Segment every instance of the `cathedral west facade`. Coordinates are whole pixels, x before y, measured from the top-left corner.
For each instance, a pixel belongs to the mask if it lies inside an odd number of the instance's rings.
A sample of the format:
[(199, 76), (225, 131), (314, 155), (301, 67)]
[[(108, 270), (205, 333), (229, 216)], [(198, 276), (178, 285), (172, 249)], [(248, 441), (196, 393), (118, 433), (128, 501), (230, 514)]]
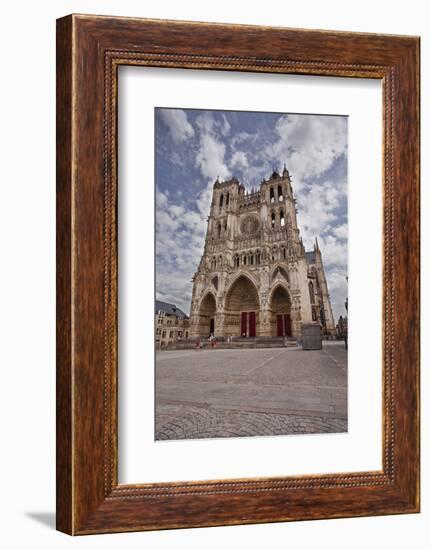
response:
[(248, 193), (236, 177), (222, 183), (217, 179), (214, 184), (204, 249), (197, 271), (194, 275), (190, 319), (190, 337), (208, 337), (211, 333), (218, 337), (238, 336), (249, 337), (300, 336), (302, 323), (319, 323), (325, 335), (335, 335), (335, 327), (321, 253), (317, 240), (312, 251), (305, 251), (297, 224), (297, 208), (288, 171), (285, 166), (281, 174), (275, 170), (268, 180), (261, 181), (259, 190)]

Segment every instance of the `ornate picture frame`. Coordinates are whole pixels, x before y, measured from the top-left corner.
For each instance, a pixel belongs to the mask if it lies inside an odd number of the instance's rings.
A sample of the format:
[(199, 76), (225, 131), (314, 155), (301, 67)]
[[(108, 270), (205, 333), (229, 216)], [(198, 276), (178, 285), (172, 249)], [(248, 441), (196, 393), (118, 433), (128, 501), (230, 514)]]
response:
[[(57, 20), (57, 529), (71, 535), (83, 534), (407, 513), (419, 512), (419, 38), (415, 37), (94, 16), (72, 15)], [(127, 485), (118, 482), (117, 291), (117, 78), (119, 65), (381, 79), (383, 91), (383, 355), (383, 408), (382, 471), (376, 471), (227, 480), (167, 482)]]

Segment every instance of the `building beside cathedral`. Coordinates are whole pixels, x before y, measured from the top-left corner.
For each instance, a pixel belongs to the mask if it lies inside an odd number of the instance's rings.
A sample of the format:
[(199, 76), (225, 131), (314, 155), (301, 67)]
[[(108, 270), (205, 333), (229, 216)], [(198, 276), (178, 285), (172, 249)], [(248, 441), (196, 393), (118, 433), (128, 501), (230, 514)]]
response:
[(183, 311), (174, 304), (169, 303), (159, 300), (155, 300), (155, 324), (156, 328), (155, 333), (155, 343), (156, 349), (161, 349), (178, 342), (189, 338), (189, 318)]
[(220, 337), (234, 336), (255, 337), (286, 336), (297, 337), (301, 335), (301, 323), (319, 322), (325, 335), (335, 335), (334, 321), (324, 269), (322, 254), (316, 241), (312, 251), (305, 251), (298, 227), (296, 204), (288, 171), (285, 166), (281, 175), (275, 170), (270, 178), (261, 182), (260, 189), (248, 193), (236, 177), (222, 183), (217, 179), (214, 184), (204, 249), (197, 271), (194, 275), (190, 319), (190, 334), (191, 338), (206, 337), (211, 334)]

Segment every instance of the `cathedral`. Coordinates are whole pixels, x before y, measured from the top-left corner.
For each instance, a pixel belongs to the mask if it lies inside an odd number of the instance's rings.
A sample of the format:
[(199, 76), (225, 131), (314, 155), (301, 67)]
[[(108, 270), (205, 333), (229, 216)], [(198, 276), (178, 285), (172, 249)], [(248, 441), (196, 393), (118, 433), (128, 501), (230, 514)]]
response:
[(317, 238), (312, 251), (305, 251), (298, 227), (296, 204), (288, 171), (285, 166), (281, 174), (275, 169), (269, 179), (261, 182), (260, 189), (248, 193), (236, 177), (222, 182), (217, 178), (214, 184), (204, 249), (197, 271), (194, 275), (190, 319), (190, 336), (203, 338), (212, 334), (217, 337), (300, 337), (302, 323), (320, 323), (324, 335), (335, 336), (335, 327), (321, 253)]

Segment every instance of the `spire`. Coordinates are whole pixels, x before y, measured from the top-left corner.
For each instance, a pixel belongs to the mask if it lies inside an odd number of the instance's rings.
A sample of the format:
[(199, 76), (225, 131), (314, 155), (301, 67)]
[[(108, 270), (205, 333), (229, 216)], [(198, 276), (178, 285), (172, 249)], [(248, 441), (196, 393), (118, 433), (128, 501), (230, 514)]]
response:
[(318, 251), (320, 251), (317, 237), (315, 237), (315, 242), (314, 249)]
[(279, 174), (276, 167), (273, 167), (273, 172), (271, 178), (271, 179), (275, 179), (279, 177)]
[(301, 254), (305, 254), (305, 250), (302, 237), (301, 235), (300, 240), (300, 246)]
[(284, 163), (283, 174), (282, 172), (283, 176), (284, 177), (288, 177), (289, 175), (289, 173), (286, 167), (286, 163)]

